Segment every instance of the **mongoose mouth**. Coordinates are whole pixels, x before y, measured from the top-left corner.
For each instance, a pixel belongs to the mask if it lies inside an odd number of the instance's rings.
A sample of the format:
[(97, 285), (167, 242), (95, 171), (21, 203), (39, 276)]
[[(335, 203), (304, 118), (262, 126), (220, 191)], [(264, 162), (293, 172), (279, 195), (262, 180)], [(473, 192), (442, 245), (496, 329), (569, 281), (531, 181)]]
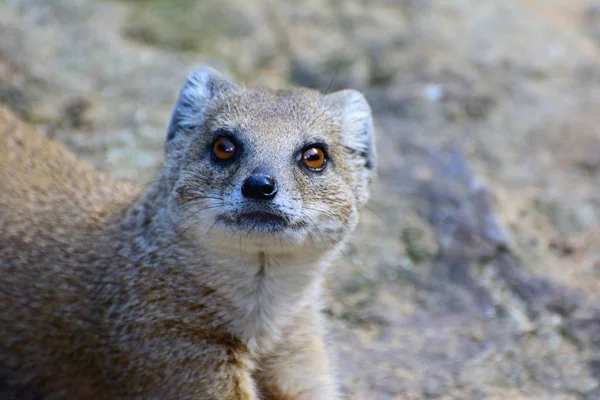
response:
[(235, 226), (239, 229), (248, 231), (269, 232), (273, 232), (280, 231), (290, 226), (289, 219), (281, 215), (270, 212), (262, 211), (255, 211), (251, 212), (242, 213), (231, 216), (229, 215), (223, 215), (221, 218), (226, 224)]

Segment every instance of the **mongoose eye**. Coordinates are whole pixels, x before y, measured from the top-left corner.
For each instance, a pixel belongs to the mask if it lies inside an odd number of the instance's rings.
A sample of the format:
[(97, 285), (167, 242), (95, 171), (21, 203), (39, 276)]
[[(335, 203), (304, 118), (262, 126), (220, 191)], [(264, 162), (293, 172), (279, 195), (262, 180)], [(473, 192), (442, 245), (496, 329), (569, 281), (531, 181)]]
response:
[(321, 171), (326, 167), (327, 159), (324, 149), (318, 146), (312, 145), (306, 148), (302, 151), (301, 158), (302, 163), (309, 169), (316, 172)]
[(217, 137), (212, 146), (212, 156), (217, 160), (223, 161), (227, 160), (231, 160), (234, 156), (236, 152), (236, 146), (234, 142), (230, 139), (224, 136)]

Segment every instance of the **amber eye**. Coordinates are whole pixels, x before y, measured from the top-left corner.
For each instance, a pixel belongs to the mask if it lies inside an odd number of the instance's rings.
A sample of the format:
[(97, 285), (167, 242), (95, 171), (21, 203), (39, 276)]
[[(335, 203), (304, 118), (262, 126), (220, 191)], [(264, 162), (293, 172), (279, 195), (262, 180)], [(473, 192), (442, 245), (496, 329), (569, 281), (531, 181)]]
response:
[(232, 159), (234, 157), (236, 150), (236, 146), (232, 140), (226, 137), (222, 136), (216, 139), (213, 145), (212, 149), (212, 153), (213, 157), (217, 160), (223, 161)]
[(308, 168), (313, 171), (320, 171), (324, 169), (326, 165), (326, 156), (325, 152), (322, 148), (313, 146), (308, 148), (304, 149), (301, 155), (301, 160), (304, 165)]

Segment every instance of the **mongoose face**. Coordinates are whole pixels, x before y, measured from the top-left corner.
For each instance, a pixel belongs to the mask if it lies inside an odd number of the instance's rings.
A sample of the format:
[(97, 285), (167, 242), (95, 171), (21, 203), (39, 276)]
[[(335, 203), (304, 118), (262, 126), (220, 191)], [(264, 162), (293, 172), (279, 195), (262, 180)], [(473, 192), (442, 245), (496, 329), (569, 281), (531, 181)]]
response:
[(374, 169), (375, 157), (371, 112), (365, 98), (357, 91), (347, 90), (327, 95), (305, 89), (291, 89), (276, 91), (238, 86), (211, 69), (203, 67), (189, 77), (182, 89), (169, 126), (166, 146), (167, 158), (166, 179), (173, 183), (168, 209), (171, 219), (181, 233), (215, 245), (231, 245), (240, 250), (284, 252), (304, 246), (320, 249), (328, 248), (344, 239), (357, 223), (359, 208), (368, 200), (368, 186)]

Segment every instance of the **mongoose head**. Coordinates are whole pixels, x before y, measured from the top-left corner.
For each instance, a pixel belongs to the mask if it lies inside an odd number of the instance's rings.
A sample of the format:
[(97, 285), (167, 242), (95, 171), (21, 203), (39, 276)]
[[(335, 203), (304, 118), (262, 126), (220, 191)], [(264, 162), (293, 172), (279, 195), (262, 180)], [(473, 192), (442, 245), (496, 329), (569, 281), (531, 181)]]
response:
[(369, 196), (368, 186), (373, 176), (376, 158), (370, 107), (364, 97), (357, 91), (345, 90), (325, 95), (306, 89), (271, 90), (237, 85), (212, 69), (204, 67), (191, 74), (181, 89), (168, 130), (166, 145), (166, 164), (163, 178), (172, 183), (167, 209), (178, 231), (214, 245), (232, 247), (232, 251), (262, 251), (285, 252), (307, 246), (312, 250), (326, 250), (344, 239), (357, 225), (359, 208), (365, 204)]

